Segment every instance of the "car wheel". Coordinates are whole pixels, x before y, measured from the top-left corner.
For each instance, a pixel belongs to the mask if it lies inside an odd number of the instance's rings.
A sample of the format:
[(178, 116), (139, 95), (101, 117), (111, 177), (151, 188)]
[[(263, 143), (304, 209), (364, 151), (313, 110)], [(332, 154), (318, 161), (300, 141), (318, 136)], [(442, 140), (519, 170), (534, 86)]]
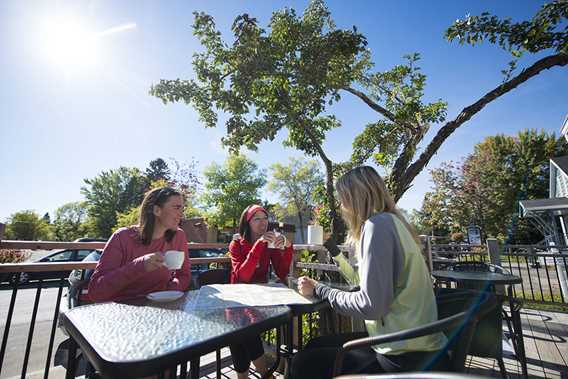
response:
[[(28, 273), (22, 272), (19, 277), (19, 283), (20, 285), (25, 284), (29, 281), (29, 275)], [(16, 280), (17, 276), (18, 278), (17, 274), (14, 274), (11, 279), (9, 283), (14, 284)]]

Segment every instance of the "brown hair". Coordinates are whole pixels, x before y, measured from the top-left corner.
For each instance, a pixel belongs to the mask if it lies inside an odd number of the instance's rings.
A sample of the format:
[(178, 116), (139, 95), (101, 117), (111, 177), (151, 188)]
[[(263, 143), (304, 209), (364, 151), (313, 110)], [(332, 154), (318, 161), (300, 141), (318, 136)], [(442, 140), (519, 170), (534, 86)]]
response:
[[(245, 208), (240, 217), (239, 226), (239, 233), (243, 239), (244, 238), (248, 243), (252, 244), (252, 233), (249, 221), (247, 219), (247, 213), (250, 208), (256, 205), (252, 204)], [(269, 215), (264, 212), (267, 216)]]
[[(164, 188), (159, 188), (149, 191), (145, 196), (140, 208), (139, 227), (139, 237), (143, 245), (148, 245), (151, 243), (154, 230), (155, 223), (154, 206), (163, 206), (171, 196), (182, 196), (180, 192), (170, 187), (162, 187)], [(167, 242), (171, 241), (176, 233), (176, 230), (167, 230), (165, 233), (165, 238)]]

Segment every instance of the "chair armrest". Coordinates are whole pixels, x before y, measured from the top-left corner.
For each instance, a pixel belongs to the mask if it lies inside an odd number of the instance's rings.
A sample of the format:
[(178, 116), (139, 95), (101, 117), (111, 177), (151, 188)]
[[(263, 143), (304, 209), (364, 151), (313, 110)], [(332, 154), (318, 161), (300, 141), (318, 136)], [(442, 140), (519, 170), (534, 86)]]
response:
[(349, 351), (360, 348), (368, 347), (389, 342), (405, 340), (433, 334), (437, 332), (441, 332), (447, 329), (457, 327), (465, 327), (466, 323), (465, 320), (473, 316), (470, 312), (464, 311), (443, 319), (418, 327), (398, 332), (358, 339), (346, 342), (337, 353), (334, 366), (334, 376), (339, 375), (343, 362), (344, 354)]
[(424, 336), (445, 330), (445, 329), (459, 326), (467, 316), (467, 312), (464, 311), (442, 320), (437, 321), (415, 328), (393, 333), (370, 337), (367, 337), (346, 342), (341, 348), (345, 351), (349, 351), (354, 349), (376, 345), (394, 341), (400, 341)]

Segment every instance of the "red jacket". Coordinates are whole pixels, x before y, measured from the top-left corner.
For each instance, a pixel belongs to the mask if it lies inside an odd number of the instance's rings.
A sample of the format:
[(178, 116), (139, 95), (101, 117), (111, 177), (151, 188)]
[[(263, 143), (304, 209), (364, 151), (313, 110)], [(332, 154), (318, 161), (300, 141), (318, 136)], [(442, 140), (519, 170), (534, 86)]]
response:
[[(121, 228), (112, 235), (106, 246), (88, 285), (88, 291), (90, 299), (95, 302), (112, 301), (119, 301), (143, 296), (154, 291), (173, 290), (186, 291), (191, 277), (187, 240), (185, 234), (179, 227), (171, 242), (166, 241), (164, 237), (153, 241), (148, 245), (143, 245), (139, 240), (137, 227)], [(147, 253), (164, 252), (168, 250), (180, 250), (185, 252), (186, 258), (181, 268), (172, 274), (165, 266), (150, 272), (145, 271), (142, 257)]]
[(263, 283), (267, 282), (269, 264), (272, 263), (272, 266), (279, 279), (285, 283), (288, 275), (293, 254), (293, 250), (292, 245), (283, 250), (277, 249), (272, 249), (267, 247), (267, 242), (258, 240), (251, 246), (244, 238), (231, 241), (229, 248), (232, 262), (231, 283)]

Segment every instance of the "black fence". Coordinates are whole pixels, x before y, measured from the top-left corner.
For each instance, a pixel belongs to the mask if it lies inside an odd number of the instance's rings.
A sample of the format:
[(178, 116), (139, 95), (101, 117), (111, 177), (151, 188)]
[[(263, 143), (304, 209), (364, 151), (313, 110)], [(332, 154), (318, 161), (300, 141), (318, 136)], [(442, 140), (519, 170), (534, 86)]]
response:
[[(568, 286), (567, 276), (568, 256), (568, 246), (520, 245), (504, 245), (499, 249), (498, 256), (501, 266), (506, 269), (512, 274), (522, 278), (522, 283), (513, 286), (514, 296), (527, 301), (560, 305), (567, 305), (566, 288), (562, 291), (562, 286)], [(445, 244), (441, 245), (432, 245), (432, 259), (434, 269), (443, 269), (456, 262), (469, 261), (476, 261), (490, 263), (490, 255), (486, 247), (482, 245), (473, 246), (462, 244)]]

